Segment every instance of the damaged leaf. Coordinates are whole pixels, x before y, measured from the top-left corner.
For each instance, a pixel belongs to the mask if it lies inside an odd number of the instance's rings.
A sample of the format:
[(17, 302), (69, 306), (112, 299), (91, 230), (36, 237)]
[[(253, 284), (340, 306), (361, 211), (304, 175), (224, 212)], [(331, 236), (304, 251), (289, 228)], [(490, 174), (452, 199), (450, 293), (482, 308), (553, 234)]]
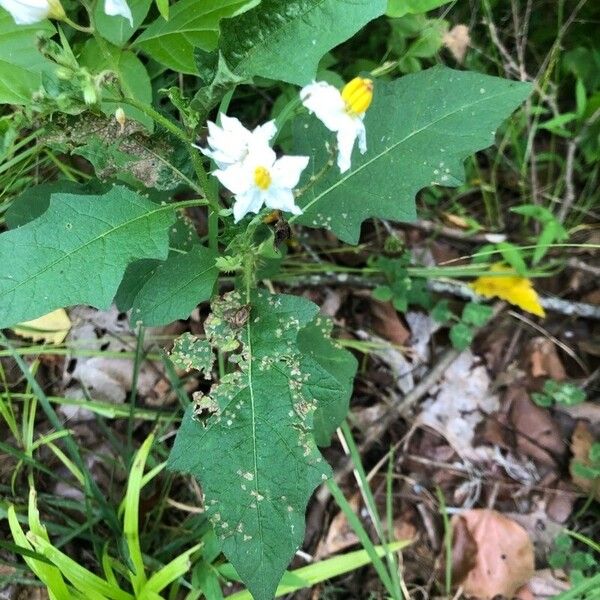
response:
[[(344, 356), (347, 352), (337, 349), (330, 355), (320, 355), (333, 350), (330, 341), (317, 339), (327, 334), (330, 326), (316, 317), (319, 308), (305, 298), (256, 292), (246, 304), (237, 291), (213, 302), (211, 314), (204, 325), (209, 343), (222, 349), (224, 343), (231, 351), (238, 350), (230, 359), (240, 369), (228, 373), (186, 413), (169, 460), (170, 469), (192, 473), (201, 483), (205, 497), (206, 512), (221, 543), (224, 552), (257, 600), (271, 599), (281, 576), (303, 538), (306, 503), (315, 487), (330, 475), (330, 469), (317, 448), (316, 415), (324, 411), (330, 416), (322, 417), (327, 429), (333, 426), (333, 415), (343, 415), (349, 396), (355, 363)], [(312, 350), (306, 354), (300, 349), (309, 343)], [(337, 402), (342, 410), (332, 410)]]

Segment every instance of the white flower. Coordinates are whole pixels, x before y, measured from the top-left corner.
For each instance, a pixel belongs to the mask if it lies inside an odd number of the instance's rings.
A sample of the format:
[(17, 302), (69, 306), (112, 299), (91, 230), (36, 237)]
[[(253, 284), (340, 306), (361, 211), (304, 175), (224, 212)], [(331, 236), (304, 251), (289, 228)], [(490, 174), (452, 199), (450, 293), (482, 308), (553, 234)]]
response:
[(364, 154), (367, 149), (366, 132), (363, 120), (366, 111), (372, 101), (373, 93), (372, 80), (357, 77), (346, 84), (341, 92), (333, 86), (325, 82), (314, 82), (301, 89), (300, 96), (303, 104), (310, 112), (315, 114), (330, 131), (336, 132), (337, 136), (338, 154), (337, 163), (341, 173), (347, 172), (351, 165), (351, 157), (354, 143), (357, 138), (360, 151)]
[(132, 28), (133, 26), (133, 19), (132, 14), (130, 8), (125, 0), (104, 0), (104, 11), (106, 15), (111, 16), (121, 16), (128, 20)]
[(210, 121), (208, 125), (209, 135), (207, 139), (210, 148), (199, 148), (203, 154), (214, 160), (219, 169), (225, 169), (232, 165), (243, 161), (248, 155), (251, 147), (259, 145), (267, 145), (276, 133), (275, 121), (270, 121), (258, 127), (251, 131), (244, 127), (238, 119), (221, 114), (221, 127)]
[(249, 213), (258, 213), (264, 205), (272, 209), (301, 214), (301, 209), (296, 205), (293, 191), (309, 161), (309, 157), (303, 156), (284, 156), (278, 159), (274, 151), (267, 144), (254, 144), (249, 148), (249, 152), (245, 159), (226, 168), (217, 170), (213, 173), (221, 183), (235, 195), (235, 202), (233, 208), (234, 219), (236, 223)]
[(62, 19), (65, 15), (64, 10), (59, 0), (0, 0), (0, 6), (10, 13), (17, 25), (28, 25), (36, 23), (48, 18)]

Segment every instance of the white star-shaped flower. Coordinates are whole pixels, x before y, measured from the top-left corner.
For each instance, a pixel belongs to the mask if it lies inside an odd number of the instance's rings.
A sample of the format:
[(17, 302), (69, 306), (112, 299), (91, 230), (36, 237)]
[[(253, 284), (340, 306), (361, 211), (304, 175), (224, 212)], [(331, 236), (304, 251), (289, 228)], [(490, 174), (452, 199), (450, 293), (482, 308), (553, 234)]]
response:
[(272, 209), (299, 214), (303, 211), (296, 205), (293, 189), (298, 183), (302, 172), (308, 164), (309, 157), (303, 156), (284, 156), (278, 159), (274, 151), (266, 144), (253, 144), (249, 149), (247, 155), (243, 161), (235, 163), (224, 169), (218, 169), (214, 173), (221, 183), (233, 193), (235, 197), (233, 208), (234, 222), (239, 222), (247, 213), (258, 213), (264, 205)]
[(300, 92), (300, 97), (304, 106), (320, 120), (331, 131), (336, 133), (338, 149), (337, 163), (341, 173), (347, 172), (351, 165), (351, 157), (355, 141), (357, 138), (360, 151), (364, 154), (367, 150), (366, 133), (363, 121), (365, 113), (373, 98), (373, 85), (371, 80), (358, 77), (347, 83), (341, 91), (326, 82), (314, 82), (304, 87)]
[(230, 166), (245, 160), (249, 154), (251, 147), (260, 145), (267, 146), (277, 131), (274, 120), (257, 127), (251, 131), (242, 125), (239, 119), (220, 114), (221, 127), (210, 121), (208, 125), (209, 135), (207, 139), (208, 148), (199, 148), (203, 154), (214, 160), (218, 168), (222, 170)]

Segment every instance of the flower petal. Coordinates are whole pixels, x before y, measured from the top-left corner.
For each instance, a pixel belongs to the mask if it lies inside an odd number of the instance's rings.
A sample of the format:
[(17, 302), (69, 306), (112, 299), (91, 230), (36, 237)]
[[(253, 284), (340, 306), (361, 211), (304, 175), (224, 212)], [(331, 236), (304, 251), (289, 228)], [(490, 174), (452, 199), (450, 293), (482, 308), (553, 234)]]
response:
[(295, 199), (293, 193), (290, 189), (272, 186), (265, 195), (265, 202), (266, 206), (274, 210), (279, 210), (292, 213), (297, 215), (302, 213), (302, 210), (295, 203)]
[(297, 185), (303, 170), (305, 169), (309, 161), (309, 157), (305, 156), (282, 156), (273, 164), (272, 173), (273, 183), (278, 187), (292, 189)]
[(248, 155), (244, 162), (247, 163), (249, 169), (253, 172), (256, 167), (264, 167), (271, 170), (276, 160), (276, 155), (273, 149), (264, 142), (255, 141), (248, 147)]
[(264, 195), (256, 188), (251, 188), (245, 193), (236, 195), (233, 207), (234, 222), (237, 223), (250, 212), (254, 213), (258, 213), (260, 210), (264, 201)]
[(338, 131), (349, 117), (345, 111), (345, 103), (338, 89), (331, 85), (325, 82), (315, 82), (304, 87), (300, 92), (300, 97), (303, 104), (310, 112), (315, 114), (318, 119), (331, 131)]
[(132, 28), (133, 26), (133, 19), (132, 14), (130, 8), (125, 0), (105, 0), (104, 5), (104, 12), (109, 16), (121, 16), (128, 20)]
[(214, 171), (213, 175), (229, 190), (234, 194), (244, 194), (253, 187), (253, 174), (244, 163), (236, 163), (226, 168)]
[(340, 129), (337, 133), (338, 154), (337, 163), (341, 173), (343, 173), (349, 170), (351, 166), (351, 158), (355, 140), (360, 133), (354, 123), (352, 123)]
[(0, 6), (10, 13), (16, 25), (27, 25), (36, 23), (42, 21), (50, 15), (51, 7), (48, 0), (0, 0)]
[(277, 128), (274, 119), (256, 127), (252, 132), (252, 138), (257, 141), (261, 141), (265, 143), (270, 142), (277, 132)]
[(355, 124), (357, 133), (359, 150), (362, 154), (366, 153), (367, 149), (366, 130), (362, 119), (355, 119)]

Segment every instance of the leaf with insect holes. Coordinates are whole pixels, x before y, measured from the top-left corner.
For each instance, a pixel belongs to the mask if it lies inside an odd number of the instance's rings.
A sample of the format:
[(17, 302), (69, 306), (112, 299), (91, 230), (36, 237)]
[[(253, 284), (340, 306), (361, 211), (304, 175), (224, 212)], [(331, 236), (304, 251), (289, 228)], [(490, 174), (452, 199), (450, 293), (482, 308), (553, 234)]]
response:
[(51, 196), (48, 209), (38, 218), (23, 226), (0, 235), (0, 328), (36, 318), (55, 309), (75, 304), (88, 304), (101, 309), (108, 308), (120, 283), (127, 265), (137, 259), (148, 258), (166, 259), (168, 251), (168, 230), (175, 218), (175, 211), (169, 205), (158, 205), (124, 187), (116, 186), (103, 195), (80, 195), (57, 193)]
[(193, 369), (205, 374), (210, 374), (214, 361), (214, 354), (210, 343), (187, 332), (176, 339), (173, 347), (170, 353), (170, 357), (175, 367), (188, 371)]
[(416, 216), (414, 196), (420, 189), (432, 185), (455, 187), (464, 182), (463, 159), (493, 143), (495, 130), (528, 95), (531, 88), (530, 84), (510, 81), (477, 73), (457, 71), (443, 67), (437, 67), (389, 82), (375, 82), (373, 103), (366, 113), (365, 122), (368, 150), (363, 156), (355, 147), (351, 169), (342, 175), (335, 166), (325, 167), (333, 157), (327, 150), (325, 143), (333, 137), (314, 116), (296, 119), (294, 154), (312, 156), (299, 187), (306, 190), (296, 202), (303, 208), (303, 215), (289, 219), (308, 226), (328, 228), (344, 241), (354, 244), (358, 242), (362, 221), (372, 216), (400, 221), (412, 221)]
[[(318, 449), (315, 437), (324, 438), (326, 431), (332, 431), (344, 415), (356, 365), (352, 356), (325, 340), (330, 326), (317, 317), (318, 307), (305, 298), (258, 291), (252, 295), (248, 306), (237, 291), (213, 301), (212, 312), (205, 324), (206, 336), (213, 346), (221, 348), (225, 344), (233, 353), (230, 360), (240, 368), (225, 375), (200, 402), (200, 407), (190, 407), (185, 415), (169, 459), (169, 468), (193, 474), (200, 481), (205, 497), (206, 511), (226, 555), (256, 600), (272, 599), (283, 572), (303, 539), (306, 504), (315, 487), (331, 473)], [(314, 430), (317, 417), (324, 423), (318, 433)], [(196, 408), (196, 415), (207, 415), (204, 419), (192, 417)], [(305, 346), (313, 344), (312, 353)]]

